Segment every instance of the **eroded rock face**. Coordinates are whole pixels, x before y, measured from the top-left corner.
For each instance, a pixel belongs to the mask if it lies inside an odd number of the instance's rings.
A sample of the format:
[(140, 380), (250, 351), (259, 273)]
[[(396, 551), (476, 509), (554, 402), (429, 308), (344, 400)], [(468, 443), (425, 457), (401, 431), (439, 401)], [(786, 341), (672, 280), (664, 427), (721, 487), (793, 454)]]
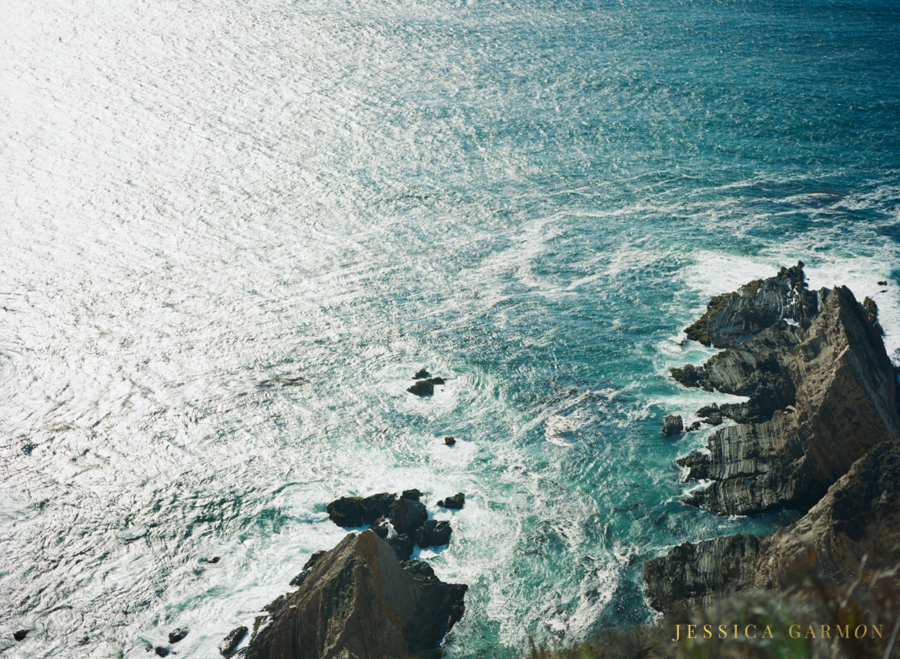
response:
[(728, 393), (752, 396), (748, 404), (716, 408), (724, 415), (749, 423), (720, 429), (709, 438), (709, 455), (694, 455), (678, 463), (690, 467), (691, 477), (713, 478), (712, 486), (684, 500), (693, 505), (704, 505), (721, 514), (750, 514), (782, 507), (810, 508), (863, 453), (881, 442), (900, 436), (900, 428), (894, 372), (878, 331), (871, 322), (869, 312), (860, 305), (846, 287), (821, 292), (822, 310), (805, 331), (780, 323), (712, 358), (702, 369), (694, 369), (692, 377), (701, 385)]
[(685, 330), (688, 337), (705, 345), (720, 348), (734, 346), (745, 338), (753, 336), (785, 318), (793, 321), (806, 328), (818, 312), (818, 296), (806, 289), (802, 261), (797, 266), (781, 269), (777, 276), (763, 280), (755, 280), (741, 287), (738, 291), (711, 298), (704, 315)]
[(682, 417), (678, 415), (665, 416), (662, 433), (665, 437), (669, 437), (680, 434), (684, 431), (684, 427)]
[(251, 641), (246, 655), (248, 659), (329, 659), (333, 657), (364, 659), (379, 659), (383, 657), (409, 657), (434, 655), (443, 636), (463, 614), (465, 585), (445, 584), (424, 568), (404, 570), (390, 545), (369, 530), (357, 535), (349, 535), (333, 549), (317, 559), (298, 591), (284, 596), (270, 624)]
[(835, 482), (823, 498), (802, 518), (787, 528), (764, 538), (739, 535), (675, 547), (666, 556), (650, 560), (645, 564), (644, 573), (651, 605), (660, 611), (671, 613), (682, 607), (706, 606), (730, 593), (753, 589), (783, 589), (790, 583), (798, 565), (814, 564), (814, 570), (821, 579), (839, 583), (856, 578), (862, 565), (868, 572), (891, 568), (900, 562), (900, 441), (890, 440), (879, 444), (854, 463), (850, 471)]

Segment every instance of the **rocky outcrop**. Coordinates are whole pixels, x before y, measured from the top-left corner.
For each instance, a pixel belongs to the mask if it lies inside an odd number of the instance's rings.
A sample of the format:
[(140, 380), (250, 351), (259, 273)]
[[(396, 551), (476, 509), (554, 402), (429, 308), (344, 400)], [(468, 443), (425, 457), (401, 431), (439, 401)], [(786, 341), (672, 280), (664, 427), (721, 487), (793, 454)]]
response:
[(685, 501), (724, 514), (750, 514), (782, 507), (809, 508), (867, 450), (886, 440), (900, 436), (895, 375), (879, 333), (868, 312), (845, 286), (829, 291), (822, 289), (816, 299), (822, 299), (821, 311), (804, 330), (781, 322), (713, 357), (704, 367), (690, 370), (694, 385), (750, 397), (750, 402), (736, 406), (721, 405), (714, 411), (745, 423), (717, 430), (709, 439), (707, 452), (678, 460), (681, 466), (688, 468), (688, 478), (713, 479), (711, 486), (688, 497)]
[(706, 606), (732, 593), (755, 589), (782, 590), (790, 584), (799, 565), (810, 565), (819, 579), (825, 582), (843, 583), (859, 575), (861, 566), (869, 572), (891, 568), (900, 562), (900, 441), (890, 440), (876, 446), (855, 462), (849, 472), (840, 478), (805, 516), (790, 526), (764, 538), (742, 535), (718, 538), (698, 543), (678, 545), (665, 556), (648, 561), (643, 570), (652, 607), (668, 614), (685, 607)]
[(665, 437), (669, 437), (680, 434), (684, 431), (683, 420), (681, 416), (675, 415), (665, 416), (662, 429), (662, 433)]
[(437, 506), (452, 509), (462, 509), (465, 502), (465, 494), (460, 492), (454, 495), (438, 501)]
[[(452, 530), (449, 522), (429, 521), (426, 507), (420, 500), (424, 494), (417, 489), (404, 490), (400, 496), (388, 493), (380, 493), (364, 497), (342, 497), (327, 504), (326, 509), (332, 522), (345, 528), (357, 528), (364, 525), (370, 525), (370, 529), (393, 548), (398, 559), (402, 561), (410, 558), (416, 544), (423, 548), (448, 544)], [(437, 505), (448, 508), (462, 508), (465, 498), (463, 493), (439, 501)], [(295, 581), (303, 577), (307, 570), (307, 565), (304, 573), (295, 577)]]
[(753, 281), (741, 287), (738, 291), (717, 296), (711, 299), (704, 315), (685, 330), (689, 339), (695, 340), (705, 345), (720, 348), (733, 346), (745, 339), (755, 335), (783, 319), (794, 321), (804, 328), (808, 326), (818, 311), (818, 296), (807, 290), (802, 261), (796, 267), (782, 268), (775, 278)]
[(334, 548), (317, 559), (298, 590), (280, 598), (272, 611), (272, 620), (250, 643), (246, 653), (247, 659), (379, 659), (383, 657), (436, 657), (440, 655), (440, 642), (444, 635), (463, 616), (466, 585), (442, 583), (428, 566), (423, 567), (416, 561), (401, 565), (390, 546), (371, 531), (365, 531), (357, 535), (350, 534)]

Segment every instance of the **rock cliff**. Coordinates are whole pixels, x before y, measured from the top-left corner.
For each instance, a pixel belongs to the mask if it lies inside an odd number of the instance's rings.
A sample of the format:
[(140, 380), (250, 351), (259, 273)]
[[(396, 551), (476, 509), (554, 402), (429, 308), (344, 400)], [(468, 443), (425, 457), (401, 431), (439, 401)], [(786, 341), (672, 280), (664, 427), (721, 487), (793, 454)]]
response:
[(271, 623), (256, 635), (250, 643), (245, 656), (249, 659), (378, 659), (384, 657), (439, 657), (441, 652), (439, 644), (444, 635), (464, 613), (463, 599), (467, 586), (441, 582), (427, 565), (418, 561), (400, 562), (391, 546), (368, 529), (358, 535), (349, 535), (334, 548), (318, 557), (305, 573), (298, 578), (299, 589), (280, 598), (270, 605)]
[(820, 580), (842, 583), (857, 576), (861, 568), (867, 571), (886, 570), (900, 563), (900, 442), (891, 439), (875, 447), (854, 463), (850, 471), (833, 484), (824, 497), (802, 518), (790, 526), (764, 538), (745, 535), (722, 537), (694, 544), (686, 543), (674, 548), (665, 556), (648, 561), (643, 570), (651, 606), (670, 614), (684, 607), (706, 606), (732, 593), (755, 589), (781, 590), (790, 585), (799, 565), (811, 565)]
[(868, 569), (886, 568), (900, 562), (900, 411), (895, 371), (885, 351), (875, 305), (868, 298), (860, 305), (847, 287), (807, 292), (801, 263), (770, 279), (751, 282), (738, 292), (713, 298), (704, 316), (688, 329), (688, 336), (725, 349), (702, 366), (673, 369), (673, 375), (681, 384), (750, 397), (746, 403), (712, 406), (699, 410), (698, 415), (718, 421), (724, 415), (739, 423), (716, 430), (708, 439), (708, 449), (681, 458), (676, 462), (687, 470), (687, 478), (710, 480), (709, 486), (688, 496), (684, 501), (723, 514), (750, 514), (785, 507), (807, 510), (804, 518), (766, 538), (738, 535), (677, 546), (665, 556), (650, 560), (643, 569), (651, 605), (664, 612), (707, 606), (730, 593), (754, 589), (783, 589), (789, 584), (798, 564), (812, 565), (817, 578), (837, 582), (847, 581), (864, 564)]
[(823, 300), (821, 310), (805, 330), (780, 322), (713, 357), (702, 368), (676, 369), (672, 375), (689, 386), (699, 386), (751, 397), (747, 404), (719, 407), (723, 414), (746, 423), (720, 428), (708, 440), (708, 454), (699, 453), (678, 460), (688, 471), (687, 478), (712, 479), (711, 485), (684, 500), (723, 514), (751, 514), (782, 507), (808, 509), (868, 449), (900, 434), (895, 374), (878, 331), (866, 310), (844, 286), (829, 291), (822, 289), (817, 297)]

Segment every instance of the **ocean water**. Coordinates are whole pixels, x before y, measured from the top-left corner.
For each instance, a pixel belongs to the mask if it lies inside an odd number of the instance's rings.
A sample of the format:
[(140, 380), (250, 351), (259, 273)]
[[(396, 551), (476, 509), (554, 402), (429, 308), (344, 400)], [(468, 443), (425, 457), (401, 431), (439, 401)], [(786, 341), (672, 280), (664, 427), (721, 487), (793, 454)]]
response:
[[(450, 546), (421, 553), (444, 580), (469, 584), (466, 615), (447, 638), (447, 657), (517, 657), (532, 639), (546, 645), (577, 642), (601, 627), (651, 621), (641, 578), (642, 563), (680, 543), (736, 532), (769, 533), (795, 513), (728, 519), (685, 506), (675, 458), (704, 444), (708, 429), (669, 442), (660, 435), (662, 419), (726, 397), (679, 388), (667, 370), (712, 354), (681, 334), (710, 297), (803, 259), (811, 288), (844, 284), (878, 302), (891, 358), (900, 365), (900, 6), (888, 0), (713, 0), (635, 1), (251, 0), (4, 0), (0, 15), (0, 655), (7, 657), (144, 657), (177, 626), (190, 627), (178, 657), (214, 657), (221, 638), (284, 590), (312, 551), (331, 547), (346, 533), (329, 522), (323, 506), (338, 496), (420, 488), (434, 517), (453, 520)], [(404, 392), (420, 367), (448, 379), (430, 399)], [(435, 501), (460, 490), (467, 494), (463, 511), (441, 511)]]

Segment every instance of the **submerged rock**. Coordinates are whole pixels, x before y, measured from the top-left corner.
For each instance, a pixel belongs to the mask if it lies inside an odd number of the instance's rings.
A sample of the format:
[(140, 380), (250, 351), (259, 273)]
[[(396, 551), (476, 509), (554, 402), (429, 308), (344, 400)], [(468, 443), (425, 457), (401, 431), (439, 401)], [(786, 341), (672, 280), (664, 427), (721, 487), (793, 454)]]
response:
[(465, 502), (465, 493), (459, 493), (437, 502), (438, 506), (450, 509), (462, 509)]
[(417, 565), (404, 569), (389, 544), (368, 530), (358, 535), (349, 535), (317, 561), (310, 575), (299, 590), (285, 596), (285, 603), (273, 617), (273, 621), (252, 640), (246, 653), (247, 659), (332, 659), (340, 658), (373, 659), (387, 657), (438, 656), (441, 640), (463, 614), (466, 586), (441, 582), (432, 572)]
[(179, 628), (168, 634), (168, 640), (170, 644), (174, 644), (184, 639), (188, 634), (189, 629), (183, 628)]
[(416, 382), (411, 386), (406, 391), (420, 397), (432, 396), (434, 392), (434, 383), (430, 380), (421, 380)]
[(248, 633), (248, 628), (244, 626), (241, 626), (231, 631), (225, 638), (219, 648), (221, 654), (226, 657), (230, 656), (240, 644)]
[(441, 377), (427, 377), (429, 378), (419, 380), (407, 389), (408, 392), (421, 397), (428, 396), (432, 396), (434, 393), (434, 385), (445, 385), (445, 380)]
[(678, 415), (665, 416), (662, 433), (665, 437), (670, 437), (682, 433), (684, 429), (682, 417)]

